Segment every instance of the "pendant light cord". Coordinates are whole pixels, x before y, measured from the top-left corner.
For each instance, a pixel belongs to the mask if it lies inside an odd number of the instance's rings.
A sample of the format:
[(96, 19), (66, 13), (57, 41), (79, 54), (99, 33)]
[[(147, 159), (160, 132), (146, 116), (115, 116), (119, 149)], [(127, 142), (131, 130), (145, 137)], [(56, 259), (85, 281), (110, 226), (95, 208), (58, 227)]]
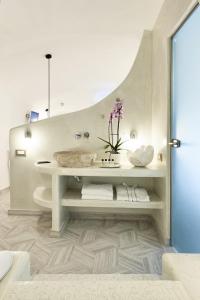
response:
[(50, 77), (50, 60), (48, 60), (48, 117), (50, 117), (50, 108), (51, 110), (50, 105), (50, 99), (51, 95), (50, 82), (51, 78)]
[(51, 75), (50, 77), (51, 73), (50, 64), (50, 60), (52, 57), (52, 55), (50, 54), (46, 54), (45, 56), (48, 61), (48, 117), (50, 117), (51, 113), (50, 115), (51, 105)]

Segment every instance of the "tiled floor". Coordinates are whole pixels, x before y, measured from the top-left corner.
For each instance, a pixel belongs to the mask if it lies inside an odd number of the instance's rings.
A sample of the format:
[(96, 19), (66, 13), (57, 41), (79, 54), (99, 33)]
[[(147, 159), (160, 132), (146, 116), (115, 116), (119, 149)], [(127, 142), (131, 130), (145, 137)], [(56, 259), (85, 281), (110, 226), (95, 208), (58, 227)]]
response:
[(45, 215), (41, 217), (35, 216), (8, 216), (7, 212), (9, 205), (9, 193), (4, 193), (0, 198), (0, 250), (8, 249), (11, 250), (22, 250), (30, 252), (32, 273), (45, 273), (57, 274), (64, 273), (86, 274), (95, 273), (142, 273), (161, 273), (161, 256), (167, 249), (160, 244), (155, 230), (150, 221), (141, 220), (132, 222), (128, 221), (90, 220), (71, 220), (62, 237), (63, 238), (49, 238), (49, 230), (51, 226), (51, 219), (49, 215)]

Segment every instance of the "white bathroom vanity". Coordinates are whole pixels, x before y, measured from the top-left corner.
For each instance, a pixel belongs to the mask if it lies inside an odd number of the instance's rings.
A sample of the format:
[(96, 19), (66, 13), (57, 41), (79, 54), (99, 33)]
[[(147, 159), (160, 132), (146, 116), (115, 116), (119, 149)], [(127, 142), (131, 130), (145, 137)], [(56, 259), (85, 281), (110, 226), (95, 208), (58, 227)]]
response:
[[(58, 167), (56, 163), (43, 164), (39, 164), (35, 164), (36, 171), (46, 176), (50, 176), (51, 186), (39, 186), (34, 190), (33, 197), (35, 203), (42, 207), (52, 211), (52, 230), (51, 235), (55, 236), (59, 235), (69, 219), (70, 213), (82, 213), (80, 212), (100, 213), (112, 215), (120, 214), (133, 215), (151, 215), (154, 219), (160, 232), (162, 237), (162, 228), (164, 225), (163, 211), (165, 208), (165, 192), (164, 194), (166, 172), (164, 166), (151, 166), (143, 168), (128, 166), (123, 166), (120, 168), (101, 168), (97, 166), (86, 168), (68, 168)], [(99, 200), (85, 200), (81, 199), (81, 187), (84, 182), (89, 183), (112, 183), (113, 185), (125, 183), (129, 185), (137, 185), (145, 187), (148, 191), (150, 195), (150, 202), (135, 202), (121, 201), (114, 199), (113, 201)]]

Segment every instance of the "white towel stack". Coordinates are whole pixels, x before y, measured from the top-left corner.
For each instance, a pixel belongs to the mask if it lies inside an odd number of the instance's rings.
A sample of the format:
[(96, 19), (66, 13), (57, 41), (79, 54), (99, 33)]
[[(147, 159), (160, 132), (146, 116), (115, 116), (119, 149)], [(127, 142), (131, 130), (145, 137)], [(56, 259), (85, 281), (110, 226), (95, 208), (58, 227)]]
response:
[(145, 188), (134, 188), (133, 186), (129, 186), (124, 184), (125, 185), (117, 185), (116, 188), (117, 200), (121, 201), (138, 202), (149, 202), (150, 200), (150, 198)]
[(113, 200), (113, 186), (110, 184), (83, 184), (82, 190), (81, 192), (83, 201), (87, 199), (90, 200)]

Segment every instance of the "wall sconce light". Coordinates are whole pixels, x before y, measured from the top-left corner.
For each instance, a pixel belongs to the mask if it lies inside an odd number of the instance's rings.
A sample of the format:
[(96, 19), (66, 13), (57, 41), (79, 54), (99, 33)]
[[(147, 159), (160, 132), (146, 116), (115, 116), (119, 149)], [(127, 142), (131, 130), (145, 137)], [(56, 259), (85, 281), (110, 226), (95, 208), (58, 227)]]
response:
[(30, 113), (28, 113), (25, 115), (26, 119), (27, 127), (25, 129), (25, 138), (31, 138), (32, 134), (30, 128), (30, 121), (31, 121), (30, 117)]
[(130, 134), (130, 138), (131, 140), (136, 139), (137, 135), (136, 131), (135, 130), (131, 130)]
[(32, 134), (30, 128), (27, 127), (25, 130), (25, 138), (31, 138), (32, 136)]

